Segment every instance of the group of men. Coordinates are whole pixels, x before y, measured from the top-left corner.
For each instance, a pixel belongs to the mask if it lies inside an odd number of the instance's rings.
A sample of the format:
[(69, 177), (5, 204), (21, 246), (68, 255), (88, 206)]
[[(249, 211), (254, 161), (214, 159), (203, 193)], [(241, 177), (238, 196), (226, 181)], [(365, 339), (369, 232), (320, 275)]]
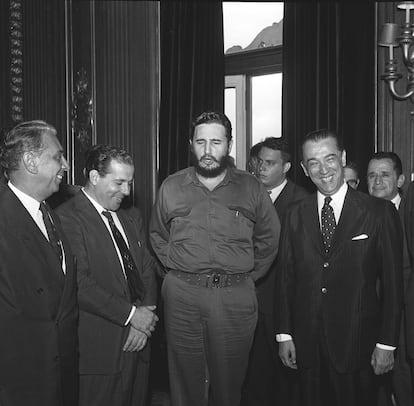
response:
[[(0, 151), (0, 162), (5, 171), (6, 183), (0, 187), (0, 326), (0, 406), (144, 406), (148, 379), (149, 341), (158, 321), (156, 275), (161, 275), (172, 406), (304, 405), (315, 406), (377, 406), (378, 376), (393, 370), (393, 383), (383, 396), (395, 397), (399, 406), (409, 405), (403, 399), (412, 386), (407, 355), (414, 357), (414, 279), (409, 277), (413, 226), (411, 185), (405, 198), (398, 195), (404, 181), (401, 166), (391, 153), (376, 154), (370, 162), (367, 178), (370, 195), (356, 191), (345, 180), (346, 153), (337, 134), (325, 129), (307, 134), (302, 143), (302, 168), (318, 190), (311, 195), (286, 177), (293, 161), (286, 141), (269, 137), (256, 148), (257, 158), (251, 169), (254, 175), (231, 166), (232, 126), (226, 115), (216, 112), (204, 112), (194, 120), (189, 138), (193, 165), (168, 177), (161, 185), (150, 220), (149, 239), (157, 261), (148, 251), (141, 217), (136, 208), (123, 209), (120, 204), (130, 192), (134, 174), (133, 158), (121, 148), (97, 144), (87, 152), (84, 170), (86, 185), (53, 212), (44, 201), (58, 190), (68, 165), (54, 127), (42, 121), (22, 122), (5, 135)], [(407, 294), (403, 316), (404, 286)]]

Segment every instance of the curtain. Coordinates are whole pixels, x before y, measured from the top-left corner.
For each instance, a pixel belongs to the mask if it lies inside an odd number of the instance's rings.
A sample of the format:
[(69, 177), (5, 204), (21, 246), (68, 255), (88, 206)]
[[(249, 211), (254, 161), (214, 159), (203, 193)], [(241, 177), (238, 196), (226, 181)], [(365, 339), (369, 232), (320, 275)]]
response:
[(293, 179), (311, 190), (312, 185), (305, 177), (299, 165), (300, 159), (300, 144), (304, 135), (311, 131), (322, 128), (328, 128), (337, 132), (342, 139), (347, 153), (347, 158), (357, 163), (360, 170), (360, 178), (364, 181), (368, 159), (374, 151), (375, 135), (375, 66), (374, 51), (376, 46), (375, 39), (375, 4), (371, 2), (330, 3), (326, 2), (286, 2), (284, 11), (283, 64), (283, 134), (291, 145), (295, 163), (292, 173)]
[(159, 138), (159, 183), (170, 174), (188, 166), (190, 162), (189, 145), (189, 138), (191, 123), (194, 117), (205, 110), (214, 110), (223, 111), (224, 99), (224, 62), (223, 39), (222, 6), (221, 2), (160, 1), (161, 69), (161, 92)]

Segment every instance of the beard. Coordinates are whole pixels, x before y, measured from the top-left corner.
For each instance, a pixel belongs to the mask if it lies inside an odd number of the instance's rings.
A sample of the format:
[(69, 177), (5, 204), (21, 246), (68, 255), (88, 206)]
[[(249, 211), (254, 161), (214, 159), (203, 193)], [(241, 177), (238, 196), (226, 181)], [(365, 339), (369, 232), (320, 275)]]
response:
[[(228, 154), (224, 156), (219, 159), (217, 159), (210, 155), (204, 155), (198, 160), (193, 152), (192, 156), (193, 158), (193, 162), (196, 172), (203, 177), (208, 178), (214, 178), (220, 175), (229, 167), (230, 161), (230, 157)], [(218, 165), (212, 166), (202, 166), (201, 161), (206, 158), (208, 158), (214, 161)]]

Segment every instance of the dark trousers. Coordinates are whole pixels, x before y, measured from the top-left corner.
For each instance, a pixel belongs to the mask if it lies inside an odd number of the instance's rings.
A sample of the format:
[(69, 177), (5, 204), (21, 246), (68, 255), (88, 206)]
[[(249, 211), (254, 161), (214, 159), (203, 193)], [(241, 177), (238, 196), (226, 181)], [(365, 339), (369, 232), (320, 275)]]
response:
[(250, 354), (248, 368), (242, 396), (241, 406), (292, 406), (297, 404), (298, 386), (298, 378), (297, 371), (289, 369), (283, 365), (278, 355), (278, 345), (275, 340), (275, 337), (271, 315), (264, 314), (259, 312), (259, 316), (252, 347)]
[(410, 364), (407, 358), (406, 347), (405, 315), (403, 316), (401, 324), (401, 329), (398, 347), (395, 351), (395, 362), (393, 370), (391, 373), (392, 377), (392, 389), (398, 406), (413, 406), (414, 404), (413, 390), (411, 372)]
[[(135, 353), (123, 352), (122, 371), (116, 374), (106, 375), (80, 375), (80, 391), (79, 406), (145, 406), (147, 393), (149, 369), (149, 362), (142, 360), (139, 353)], [(149, 351), (148, 344), (143, 351)]]
[(210, 288), (194, 286), (178, 278), (170, 272), (165, 277), (162, 287), (162, 295), (164, 302), (165, 327), (167, 341), (171, 399), (172, 406), (239, 406), (242, 386), (247, 366), (249, 353), (257, 320), (257, 301), (254, 283), (250, 278), (232, 287)]
[(301, 398), (300, 405), (303, 406), (376, 406), (377, 400), (377, 382), (376, 377), (370, 365), (367, 365), (366, 369), (357, 370), (347, 373), (339, 373), (333, 366), (329, 356), (324, 338), (321, 336), (319, 343), (319, 348), (315, 349), (317, 352), (317, 359), (314, 367), (303, 369), (299, 365), (300, 387)]

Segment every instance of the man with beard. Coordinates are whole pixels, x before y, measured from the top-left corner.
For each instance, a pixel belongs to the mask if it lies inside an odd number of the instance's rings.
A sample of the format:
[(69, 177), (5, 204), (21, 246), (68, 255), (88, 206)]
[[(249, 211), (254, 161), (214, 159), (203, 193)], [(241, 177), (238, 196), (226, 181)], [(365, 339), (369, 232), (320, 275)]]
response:
[(150, 237), (153, 248), (167, 271), (162, 288), (165, 310), (165, 317), (172, 406), (212, 405), (221, 406), (236, 406), (240, 405), (241, 389), (247, 366), (248, 357), (257, 320), (257, 301), (254, 281), (264, 276), (268, 270), (277, 252), (280, 224), (272, 203), (261, 182), (248, 173), (228, 166), (229, 153), (231, 146), (231, 123), (224, 114), (213, 112), (204, 112), (192, 124), (192, 136), (190, 140), (195, 166), (187, 168), (168, 177), (161, 186), (150, 224)]

